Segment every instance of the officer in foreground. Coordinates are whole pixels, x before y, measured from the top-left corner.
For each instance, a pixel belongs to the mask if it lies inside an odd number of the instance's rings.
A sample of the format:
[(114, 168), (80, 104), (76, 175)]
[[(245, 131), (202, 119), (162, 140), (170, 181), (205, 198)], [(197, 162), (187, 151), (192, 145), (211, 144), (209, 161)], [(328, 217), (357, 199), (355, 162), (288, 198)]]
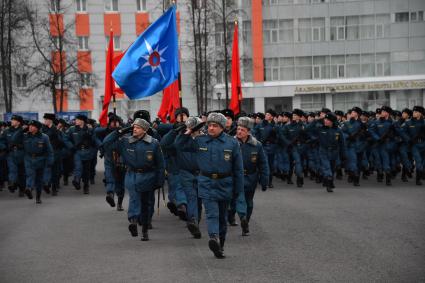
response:
[(228, 204), (234, 194), (238, 194), (237, 206), (237, 210), (241, 212), (246, 211), (246, 203), (244, 197), (244, 190), (243, 162), (239, 144), (237, 140), (223, 132), (226, 125), (226, 119), (222, 113), (210, 113), (207, 118), (208, 130), (208, 134), (199, 136), (192, 138), (190, 128), (186, 130), (185, 134), (177, 137), (175, 143), (177, 148), (181, 148), (182, 150), (196, 152), (196, 159), (200, 172), (198, 180), (198, 192), (205, 208), (207, 227), (208, 225), (209, 245), (210, 249), (217, 258), (224, 258), (224, 246), (227, 230), (227, 216)]
[[(130, 223), (128, 229), (133, 237), (138, 237), (137, 223), (142, 226), (142, 241), (149, 241), (148, 231), (150, 219), (149, 202), (155, 190), (163, 186), (165, 174), (164, 158), (158, 140), (147, 134), (150, 124), (145, 120), (140, 118), (136, 118), (131, 127), (129, 127), (110, 133), (105, 139), (103, 143), (104, 150), (111, 150), (110, 146), (116, 146), (122, 158), (124, 163), (128, 167), (125, 177), (125, 185), (129, 194), (128, 219)], [(126, 134), (131, 132), (133, 134)]]

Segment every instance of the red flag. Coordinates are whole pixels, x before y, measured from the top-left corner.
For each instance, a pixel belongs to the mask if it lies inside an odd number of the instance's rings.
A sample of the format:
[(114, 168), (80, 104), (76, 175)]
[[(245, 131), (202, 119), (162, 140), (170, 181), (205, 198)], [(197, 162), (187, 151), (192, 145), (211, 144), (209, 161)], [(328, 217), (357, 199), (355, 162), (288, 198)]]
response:
[(232, 94), (229, 107), (234, 113), (236, 116), (240, 111), (240, 103), (242, 100), (242, 91), (241, 87), (240, 68), (239, 55), (238, 40), (238, 25), (235, 21), (234, 34), (233, 42), (232, 61), (232, 69), (231, 84)]
[[(113, 71), (118, 64), (124, 55), (126, 53), (124, 52), (116, 56), (114, 56), (113, 61)], [(114, 92), (117, 93), (124, 94), (124, 91), (114, 82)]]
[(115, 85), (115, 83), (112, 77), (113, 65), (113, 53), (114, 49), (113, 40), (113, 33), (112, 28), (110, 32), (109, 42), (106, 60), (105, 81), (105, 88), (103, 105), (101, 114), (99, 118), (100, 125), (103, 127), (107, 126), (107, 120), (108, 108), (114, 91)]
[(174, 113), (177, 108), (182, 107), (180, 106), (179, 87), (179, 81), (177, 80), (170, 85), (166, 88), (164, 89), (163, 94), (162, 102), (157, 114), (157, 115), (165, 124), (167, 115), (171, 116), (170, 117), (170, 122), (174, 123), (175, 122), (174, 117)]

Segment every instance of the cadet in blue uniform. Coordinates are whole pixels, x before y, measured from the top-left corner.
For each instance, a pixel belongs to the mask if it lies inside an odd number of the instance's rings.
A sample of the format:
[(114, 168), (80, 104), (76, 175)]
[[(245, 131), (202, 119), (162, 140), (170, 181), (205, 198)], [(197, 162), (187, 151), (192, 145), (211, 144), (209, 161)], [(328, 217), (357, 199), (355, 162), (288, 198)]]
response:
[(406, 123), (406, 127), (404, 127), (405, 138), (412, 146), (412, 153), (416, 168), (416, 185), (423, 185), (421, 180), (425, 178), (425, 123), (424, 119), (425, 111), (424, 107), (420, 106), (414, 106), (413, 109), (413, 118)]
[[(138, 118), (142, 119), (146, 121), (150, 124), (151, 124), (151, 119), (149, 111), (145, 110), (137, 110), (133, 115), (133, 119), (129, 119), (129, 121), (133, 121), (131, 123), (137, 119)], [(152, 229), (152, 226), (151, 221), (154, 213), (155, 201), (155, 195), (153, 192), (150, 196), (149, 205), (149, 209), (148, 207), (149, 213), (149, 226), (148, 224), (149, 229)], [(158, 141), (160, 141), (161, 137), (157, 131), (151, 127), (147, 130), (147, 134), (152, 137)]]
[(304, 183), (303, 174), (303, 164), (302, 155), (304, 148), (305, 134), (304, 125), (301, 120), (301, 118), (304, 114), (303, 110), (298, 109), (294, 109), (292, 112), (293, 115), (292, 122), (287, 124), (284, 128), (282, 134), (281, 139), (288, 145), (288, 149), (290, 156), (292, 162), (295, 169), (295, 173), (297, 177), (297, 187), (302, 187)]
[[(120, 117), (113, 115), (109, 115), (108, 125), (106, 128), (98, 127), (95, 130), (95, 134), (96, 142), (100, 149), (101, 153), (104, 158), (105, 176), (106, 202), (112, 207), (117, 206), (117, 211), (123, 211), (122, 205), (125, 192), (124, 181), (126, 169), (117, 147), (119, 142), (112, 144), (106, 149), (102, 147), (102, 143), (106, 136), (116, 130), (120, 129), (122, 124)], [(117, 205), (115, 202), (115, 193), (117, 196)]]
[(54, 122), (56, 119), (56, 115), (53, 113), (45, 113), (43, 117), (44, 119), (44, 124), (42, 128), (42, 133), (47, 135), (53, 150), (54, 159), (53, 164), (50, 168), (46, 169), (45, 173), (46, 172), (44, 184), (44, 189), (48, 194), (50, 191), (51, 186), (53, 196), (57, 195), (62, 168), (62, 152), (64, 145), (63, 137), (63, 133), (58, 130), (54, 124)]
[[(175, 147), (171, 145), (164, 148), (164, 154), (166, 165), (167, 171), (168, 193), (168, 199), (167, 206), (171, 213), (179, 217), (182, 221), (187, 221), (187, 207), (185, 202), (185, 198), (183, 190), (181, 183), (181, 178), (179, 174), (179, 162), (177, 155), (177, 151)], [(175, 117), (176, 123), (172, 126), (175, 128), (179, 127), (185, 123), (189, 116), (189, 112), (187, 108), (182, 107), (175, 110)]]
[[(250, 133), (253, 126), (253, 123), (249, 117), (242, 117), (238, 119), (237, 126), (238, 124), (236, 137), (240, 145), (242, 155), (244, 170), (244, 191), (246, 204), (247, 208), (246, 217), (241, 216), (241, 221), (242, 235), (245, 236), (249, 235), (249, 223), (253, 211), (254, 201), (253, 201), (256, 188), (259, 182), (261, 185), (262, 191), (266, 191), (269, 178), (269, 170), (268, 161), (261, 143), (254, 138)], [(234, 205), (232, 213), (236, 213), (236, 207)]]
[(412, 173), (412, 163), (409, 157), (411, 154), (411, 152), (409, 144), (409, 140), (404, 138), (405, 132), (406, 132), (407, 122), (409, 122), (413, 114), (412, 110), (406, 108), (402, 110), (400, 119), (394, 123), (395, 130), (397, 134), (399, 141), (397, 147), (397, 151), (399, 158), (399, 162), (403, 165), (401, 178), (403, 182), (408, 182), (407, 177), (411, 178), (412, 176), (411, 171)]
[(72, 182), (76, 190), (80, 190), (81, 186), (81, 179), (83, 182), (84, 188), (84, 194), (89, 194), (89, 183), (91, 168), (91, 162), (93, 158), (94, 149), (96, 146), (93, 130), (87, 127), (86, 123), (88, 118), (84, 115), (77, 115), (75, 121), (75, 126), (71, 127), (68, 131), (65, 137), (65, 143), (70, 149), (74, 151), (74, 178)]
[(238, 195), (237, 208), (239, 215), (246, 215), (246, 203), (244, 198), (243, 179), (243, 162), (239, 144), (236, 139), (223, 132), (226, 124), (226, 119), (222, 113), (210, 113), (207, 119), (208, 127), (208, 135), (200, 135), (194, 139), (190, 136), (192, 130), (188, 129), (184, 135), (177, 136), (176, 143), (176, 147), (181, 148), (186, 151), (191, 151), (196, 152), (197, 163), (200, 170), (200, 174), (198, 180), (198, 192), (205, 208), (209, 238), (209, 248), (217, 258), (224, 258), (224, 253), (223, 249), (227, 231), (227, 206), (234, 193)]
[[(158, 141), (146, 133), (150, 127), (149, 122), (138, 117), (133, 123), (132, 127), (127, 128), (113, 132), (106, 137), (103, 143), (105, 150), (112, 146), (116, 146), (127, 168), (127, 172), (125, 178), (125, 188), (128, 190), (129, 196), (128, 219), (130, 223), (128, 228), (133, 237), (138, 237), (137, 224), (142, 225), (142, 241), (149, 241), (148, 231), (150, 220), (149, 203), (155, 190), (163, 186), (165, 175), (164, 158)], [(124, 135), (128, 132), (133, 132), (129, 135)]]
[[(97, 156), (98, 150), (97, 145), (92, 147), (92, 158), (90, 162), (90, 172), (89, 176), (90, 180), (90, 184), (93, 185), (95, 184), (96, 167), (97, 163)], [(97, 124), (95, 119), (87, 119), (87, 127), (92, 130), (93, 134), (97, 126)]]
[(393, 122), (390, 116), (392, 109), (388, 106), (382, 106), (381, 111), (380, 118), (374, 123), (370, 130), (371, 135), (378, 145), (377, 145), (376, 166), (378, 173), (378, 181), (382, 179), (385, 172), (386, 183), (387, 187), (391, 185), (391, 158), (394, 158), (390, 155), (394, 152), (394, 143), (393, 139), (394, 135), (394, 129)]
[[(63, 180), (63, 185), (66, 186), (68, 185), (69, 176), (72, 174), (74, 161), (73, 155), (71, 149), (70, 150), (67, 146), (63, 146), (62, 149), (61, 154), (62, 160), (61, 164)], [(57, 128), (61, 133), (64, 139), (65, 139), (66, 133), (68, 131), (69, 127), (68, 123), (63, 119), (59, 119), (58, 122)]]
[[(33, 199), (32, 190), (36, 189), (36, 203), (41, 204), (41, 192), (42, 192), (45, 170), (53, 165), (54, 160), (53, 151), (48, 136), (40, 132), (41, 130), (42, 124), (38, 121), (33, 120), (29, 122), (28, 132), (24, 134), (23, 144), (24, 148), (24, 154), (25, 170), (27, 178), (26, 179), (26, 186), (25, 193), (29, 199)], [(14, 133), (13, 140), (16, 136), (19, 139), (18, 135), (20, 134), (19, 131)]]
[(262, 144), (268, 159), (270, 172), (269, 177), (269, 187), (273, 189), (273, 182), (272, 184), (273, 175), (275, 171), (274, 165), (274, 161), (276, 149), (276, 144), (277, 138), (274, 119), (277, 115), (275, 111), (271, 109), (266, 111), (264, 119), (256, 131), (256, 137)]
[[(23, 127), (24, 121), (22, 117), (18, 115), (13, 115), (11, 118), (11, 126), (3, 132), (3, 137), (2, 139), (7, 148), (8, 152), (7, 158), (8, 174), (9, 172), (8, 181), (9, 182), (8, 187), (9, 191), (13, 193), (19, 188), (19, 196), (22, 197), (24, 196), (25, 184), (25, 167), (24, 162), (23, 139), (23, 133), (22, 129)], [(15, 135), (16, 132), (19, 135)]]
[[(177, 204), (181, 213), (184, 212), (184, 216), (187, 220), (187, 227), (192, 236), (197, 239), (201, 238), (201, 233), (199, 229), (199, 206), (201, 205), (198, 201), (198, 177), (199, 171), (196, 158), (196, 153), (184, 151), (180, 148), (175, 146), (175, 141), (178, 135), (187, 128), (192, 129), (191, 137), (194, 138), (200, 134), (199, 131), (203, 124), (199, 117), (189, 117), (185, 124), (180, 123), (175, 125), (178, 127), (176, 127), (165, 135), (161, 141), (161, 147), (166, 151), (175, 150), (181, 189), (176, 192)], [(200, 129), (196, 131), (195, 126)]]
[(349, 174), (354, 186), (359, 186), (360, 175), (360, 171), (362, 167), (361, 163), (364, 157), (363, 155), (364, 153), (362, 143), (363, 134), (366, 129), (365, 125), (361, 122), (359, 117), (362, 111), (359, 107), (353, 107), (349, 113), (350, 119), (343, 123), (341, 128), (343, 133), (346, 140), (346, 163), (345, 167)]
[(317, 129), (317, 137), (319, 145), (319, 154), (321, 169), (321, 174), (323, 178), (323, 184), (326, 188), (328, 192), (333, 192), (334, 184), (333, 177), (335, 173), (337, 162), (344, 153), (345, 149), (343, 134), (341, 130), (337, 126), (337, 117), (332, 113), (327, 113), (324, 118), (323, 122), (323, 126)]

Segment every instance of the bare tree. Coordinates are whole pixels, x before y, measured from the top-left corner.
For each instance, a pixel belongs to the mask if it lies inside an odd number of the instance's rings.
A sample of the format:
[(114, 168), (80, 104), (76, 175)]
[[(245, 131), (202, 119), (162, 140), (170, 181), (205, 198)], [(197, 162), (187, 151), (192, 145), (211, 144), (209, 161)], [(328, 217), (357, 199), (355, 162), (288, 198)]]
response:
[[(64, 96), (66, 91), (70, 95), (78, 95), (83, 83), (82, 75), (78, 69), (78, 60), (87, 60), (90, 58), (80, 54), (80, 59), (77, 55), (78, 44), (77, 39), (73, 36), (74, 32), (74, 21), (66, 23), (63, 16), (70, 7), (65, 7), (61, 6), (61, 1), (57, 0), (53, 1), (49, 1), (45, 3), (44, 11), (48, 11), (48, 16), (41, 10), (39, 5), (27, 5), (25, 10), (29, 28), (28, 34), (31, 39), (32, 51), (37, 59), (28, 61), (24, 66), (30, 71), (28, 91), (33, 92), (37, 91), (46, 94), (50, 94), (54, 112), (62, 112), (64, 109)], [(94, 84), (96, 78), (90, 73), (91, 84)]]
[(25, 2), (22, 0), (1, 0), (0, 7), (0, 49), (1, 87), (2, 85), (1, 92), (2, 93), (6, 112), (11, 112), (13, 108), (13, 97), (14, 95), (12, 86), (13, 82), (12, 69), (14, 64), (13, 60), (22, 48), (19, 44), (17, 38), (25, 27), (25, 18), (23, 6)]

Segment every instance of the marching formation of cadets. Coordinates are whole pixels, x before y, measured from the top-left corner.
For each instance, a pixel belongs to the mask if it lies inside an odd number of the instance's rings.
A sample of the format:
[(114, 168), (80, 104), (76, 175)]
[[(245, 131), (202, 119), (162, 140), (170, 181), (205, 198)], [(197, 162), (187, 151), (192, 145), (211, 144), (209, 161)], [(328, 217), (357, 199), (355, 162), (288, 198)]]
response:
[(99, 127), (94, 120), (79, 114), (71, 124), (62, 119), (57, 119), (55, 114), (47, 113), (43, 116), (44, 123), (37, 121), (24, 121), (21, 116), (13, 115), (10, 122), (0, 122), (0, 190), (5, 187), (6, 182), (11, 193), (18, 191), (19, 197), (32, 198), (35, 190), (37, 204), (41, 203), (41, 191), (56, 196), (61, 186), (68, 186), (68, 179), (72, 176), (72, 184), (76, 190), (89, 194), (90, 186), (94, 184), (98, 155), (103, 159), (105, 168), (104, 179), (107, 204), (123, 212), (123, 199), (126, 190), (129, 197), (128, 210), (129, 232), (134, 238), (139, 235), (138, 226), (141, 226), (142, 241), (148, 241), (157, 198), (158, 204), (162, 195), (165, 200), (164, 181), (168, 182), (168, 197), (167, 206), (170, 212), (186, 222), (188, 230), (195, 239), (201, 238), (199, 223), (204, 208), (210, 249), (217, 258), (223, 258), (227, 226), (237, 226), (236, 213), (239, 218), (243, 236), (249, 235), (249, 224), (254, 205), (253, 201), (257, 184), (263, 191), (273, 187), (273, 177), (280, 178), (289, 185), (303, 186), (306, 178), (325, 187), (327, 192), (334, 192), (334, 178), (341, 180), (344, 175), (353, 186), (360, 186), (361, 181), (369, 178), (375, 173), (378, 182), (385, 182), (388, 187), (400, 173), (403, 183), (414, 177), (416, 185), (421, 186), (425, 175), (425, 111), (422, 105), (396, 112), (386, 105), (373, 112), (364, 111), (358, 107), (354, 107), (345, 113), (341, 111), (332, 112), (325, 108), (317, 112), (305, 112), (299, 109), (289, 112), (277, 113), (271, 109), (261, 113), (234, 115), (230, 109), (205, 113), (198, 117), (189, 115), (189, 110), (183, 107), (176, 110), (174, 116), (175, 123), (161, 123), (158, 119), (151, 122), (149, 111), (138, 110), (127, 122), (110, 112), (107, 127)]

